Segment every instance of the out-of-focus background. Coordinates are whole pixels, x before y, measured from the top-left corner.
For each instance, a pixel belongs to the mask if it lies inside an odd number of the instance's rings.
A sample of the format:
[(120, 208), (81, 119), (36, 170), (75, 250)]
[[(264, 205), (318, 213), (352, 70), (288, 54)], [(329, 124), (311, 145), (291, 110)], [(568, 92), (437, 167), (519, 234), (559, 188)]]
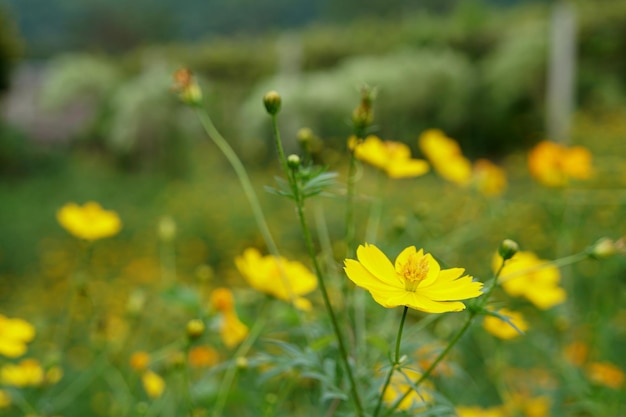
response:
[[(383, 138), (406, 142), (416, 151), (416, 138), (424, 129), (438, 127), (457, 140), (470, 158), (486, 157), (498, 162), (519, 158), (537, 141), (548, 138), (565, 143), (592, 144), (612, 162), (624, 149), (626, 90), (626, 1), (533, 2), (515, 1), (281, 1), (84, 1), (42, 2), (31, 0), (11, 0), (0, 5), (0, 266), (6, 287), (34, 267), (45, 248), (65, 236), (53, 219), (56, 209), (67, 201), (98, 200), (122, 213), (129, 237), (148, 233), (162, 214), (176, 215), (190, 229), (190, 245), (198, 250), (196, 261), (218, 267), (223, 255), (256, 238), (244, 207), (240, 217), (230, 212), (230, 223), (221, 221), (231, 193), (239, 195), (235, 184), (225, 189), (221, 185), (232, 177), (190, 114), (171, 92), (171, 73), (180, 66), (190, 67), (202, 82), (207, 106), (216, 123), (250, 168), (273, 174), (275, 167), (269, 124), (259, 99), (271, 88), (283, 94), (282, 130), (289, 151), (295, 149), (296, 130), (309, 126), (325, 143), (318, 159), (336, 169), (350, 131), (349, 118), (363, 83), (378, 87), (375, 132)], [(612, 180), (623, 185), (623, 172), (617, 163)], [(5, 287), (0, 297), (6, 302), (12, 292)]]
[[(357, 244), (364, 241), (366, 229), (374, 223), (376, 242), (391, 258), (406, 246), (417, 245), (485, 282), (491, 275), (491, 259), (502, 238), (511, 238), (542, 259), (556, 259), (581, 251), (601, 237), (620, 238), (626, 231), (626, 0), (530, 1), (498, 0), (318, 0), (91, 0), (6, 0), (0, 4), (0, 314), (28, 319), (39, 332), (29, 355), (56, 364), (60, 357), (66, 377), (59, 385), (61, 391), (95, 362), (97, 349), (84, 349), (87, 338), (96, 347), (104, 337), (114, 348), (117, 369), (125, 369), (134, 350), (152, 351), (180, 338), (186, 322), (206, 311), (206, 293), (218, 286), (233, 287), (243, 323), (256, 321), (258, 299), (234, 267), (234, 258), (250, 246), (267, 253), (242, 190), (230, 166), (206, 136), (193, 112), (172, 91), (172, 74), (177, 68), (190, 67), (200, 83), (207, 112), (247, 166), (280, 250), (289, 258), (304, 260), (306, 252), (291, 201), (263, 191), (281, 173), (262, 96), (273, 89), (283, 95), (279, 123), (287, 152), (298, 152), (297, 131), (307, 126), (316, 138), (313, 159), (339, 173), (337, 185), (309, 206), (312, 228), (332, 249), (337, 272), (346, 253), (344, 213), (348, 138), (352, 133), (351, 116), (365, 84), (376, 88), (373, 132), (384, 139), (406, 143), (419, 158), (418, 137), (427, 129), (438, 128), (457, 141), (468, 160), (488, 159), (506, 171), (508, 187), (490, 197), (445, 181), (434, 172), (415, 179), (381, 181), (371, 166), (359, 165), (355, 211)], [(536, 326), (518, 346), (510, 363), (548, 368), (553, 415), (590, 417), (623, 415), (623, 372), (618, 390), (591, 388), (584, 376), (558, 370), (564, 344), (583, 341), (594, 360), (607, 360), (624, 370), (625, 268), (624, 257), (598, 262), (588, 260), (561, 270), (568, 301), (543, 313), (509, 296), (502, 304), (522, 309)], [(542, 140), (587, 148), (592, 155), (593, 176), (556, 188), (546, 187), (528, 175), (527, 152)], [(501, 348), (480, 332), (460, 350), (471, 357), (461, 366), (472, 379), (451, 379), (454, 402), (497, 404), (503, 399), (495, 384), (482, 386), (477, 376), (492, 377), (482, 366), (504, 361)], [(118, 236), (93, 242), (86, 262), (84, 245), (60, 227), (55, 214), (65, 203), (95, 201), (119, 214), (123, 226)], [(53, 405), (65, 416), (114, 415), (116, 389), (101, 381), (102, 391), (71, 397), (76, 403)], [(66, 298), (78, 280), (99, 307), (66, 313)], [(256, 411), (258, 384), (249, 382), (232, 397), (232, 416), (240, 406)], [(78, 329), (68, 333), (67, 351), (55, 353), (53, 338), (61, 316), (72, 317)], [(290, 415), (314, 415), (320, 398), (301, 400), (309, 391), (308, 386), (295, 397)], [(42, 396), (34, 390), (26, 395), (44, 409), (57, 390)], [(142, 328), (131, 328), (128, 310), (132, 306), (143, 313)], [(382, 341), (372, 352), (386, 358), (386, 343), (396, 335), (376, 334)], [(444, 319), (432, 333), (443, 340), (452, 330)], [(218, 382), (201, 395), (206, 407), (213, 403)], [(540, 385), (534, 376), (528, 380), (529, 393)], [(314, 312), (322, 311), (320, 298), (313, 294)], [(175, 276), (176, 284), (165, 289), (165, 278)], [(377, 315), (383, 314), (373, 302), (367, 307)], [(343, 274), (330, 287), (342, 287)]]
[[(191, 245), (199, 250), (198, 260), (218, 265), (224, 252), (236, 251), (256, 235), (244, 207), (240, 218), (233, 214), (223, 237), (213, 231), (226, 223), (209, 219), (222, 216), (219, 205), (228, 206), (227, 193), (239, 194), (234, 183), (228, 190), (216, 185), (232, 177), (190, 113), (180, 105), (171, 90), (171, 74), (177, 67), (189, 66), (200, 79), (210, 114), (250, 168), (275, 171), (269, 124), (260, 101), (266, 90), (277, 89), (283, 96), (282, 128), (288, 150), (295, 150), (296, 130), (307, 126), (325, 142), (319, 160), (336, 169), (351, 130), (349, 120), (363, 82), (377, 87), (376, 133), (382, 137), (407, 143), (416, 151), (416, 138), (424, 129), (437, 127), (459, 141), (469, 158), (487, 157), (497, 162), (517, 157), (538, 141), (547, 138), (567, 143), (592, 143), (610, 159), (624, 150), (626, 91), (626, 1), (531, 2), (519, 1), (281, 1), (84, 1), (42, 2), (31, 0), (11, 0), (0, 5), (0, 266), (5, 286), (32, 268), (49, 241), (65, 236), (53, 219), (56, 209), (67, 201), (98, 200), (122, 213), (129, 235), (150, 230), (162, 214), (173, 214), (183, 220), (190, 218)], [(6, 302), (12, 292), (5, 287), (0, 297)]]

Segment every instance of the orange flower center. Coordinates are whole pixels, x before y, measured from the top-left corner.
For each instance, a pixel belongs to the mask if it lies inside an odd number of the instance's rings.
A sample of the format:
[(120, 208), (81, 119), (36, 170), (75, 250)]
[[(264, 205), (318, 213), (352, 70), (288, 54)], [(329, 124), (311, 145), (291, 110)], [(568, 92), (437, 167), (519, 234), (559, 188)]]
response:
[(419, 256), (416, 254), (411, 254), (401, 269), (401, 274), (405, 281), (405, 289), (408, 291), (415, 292), (420, 282), (424, 280), (427, 276), (429, 271), (429, 266), (428, 259), (424, 256)]

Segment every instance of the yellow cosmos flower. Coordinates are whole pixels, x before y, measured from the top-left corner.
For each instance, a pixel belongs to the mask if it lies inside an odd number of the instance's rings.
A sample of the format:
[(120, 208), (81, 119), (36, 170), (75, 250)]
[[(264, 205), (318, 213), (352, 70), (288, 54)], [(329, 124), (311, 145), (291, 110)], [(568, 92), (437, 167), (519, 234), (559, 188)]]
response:
[(160, 376), (154, 372), (150, 370), (145, 370), (142, 374), (141, 378), (144, 389), (147, 395), (151, 398), (155, 399), (161, 397), (165, 389), (166, 385), (164, 379)]
[(79, 238), (91, 241), (116, 235), (121, 229), (121, 220), (116, 212), (105, 210), (96, 202), (88, 202), (81, 207), (74, 203), (69, 203), (63, 206), (57, 213), (57, 219), (61, 225), (70, 233)]
[(25, 359), (17, 364), (8, 364), (0, 368), (0, 381), (4, 384), (18, 387), (35, 386), (41, 385), (44, 381), (44, 371), (39, 362), (35, 359)]
[(428, 403), (432, 402), (433, 398), (429, 391), (429, 387), (427, 382), (421, 385), (425, 388), (418, 388), (417, 392), (412, 389), (412, 383), (420, 378), (421, 374), (414, 370), (403, 368), (401, 372), (394, 372), (388, 386), (383, 395), (383, 400), (387, 405), (391, 406), (410, 389), (411, 393), (404, 398), (397, 407), (397, 410), (423, 409)]
[(531, 150), (528, 156), (528, 166), (531, 175), (543, 185), (554, 187), (566, 186), (570, 178), (579, 179), (587, 179), (591, 177), (592, 173), (592, 156), (588, 149), (581, 146), (568, 147), (549, 141), (542, 141)]
[(0, 355), (13, 358), (21, 356), (26, 352), (28, 343), (34, 339), (35, 335), (35, 328), (29, 323), (23, 319), (15, 318), (11, 319), (4, 316), (5, 315), (0, 315)]
[(445, 135), (441, 130), (435, 129), (429, 129), (422, 133), (418, 140), (418, 144), (421, 151), (428, 159), (437, 173), (445, 179), (459, 185), (465, 185), (469, 183), (472, 177), (472, 166), (470, 161), (464, 157), (457, 142)]
[(593, 382), (616, 390), (621, 388), (625, 380), (625, 375), (623, 370), (611, 363), (607, 362), (591, 362), (585, 368), (587, 377)]
[(9, 394), (6, 390), (0, 389), (0, 408), (5, 408), (10, 406), (11, 404), (11, 398)]
[(241, 322), (237, 315), (234, 304), (234, 298), (231, 290), (224, 288), (217, 288), (211, 292), (210, 297), (212, 308), (220, 312), (219, 330), (222, 340), (227, 347), (231, 348), (236, 346), (242, 342), (247, 337), (249, 330), (247, 326)]
[(354, 150), (354, 157), (384, 171), (391, 178), (410, 178), (420, 176), (428, 172), (429, 166), (426, 161), (419, 159), (412, 159), (410, 148), (404, 143), (392, 141), (383, 141), (376, 136), (370, 135), (364, 141), (357, 143), (356, 137), (351, 137), (348, 144), (350, 149)]
[(423, 249), (418, 250), (413, 246), (407, 247), (397, 257), (394, 266), (391, 262), (376, 246), (367, 244), (359, 246), (357, 250), (357, 260), (346, 259), (344, 269), (349, 279), (359, 286), (368, 290), (376, 302), (387, 308), (405, 306), (428, 313), (439, 313), (464, 310), (466, 305), (459, 301), (480, 296), (483, 283), (473, 281), (470, 275), (461, 276), (465, 270), (461, 268), (455, 268), (442, 270), (436, 260), (429, 254), (424, 254)]
[(458, 417), (507, 417), (507, 413), (505, 411), (501, 406), (497, 406), (488, 408), (484, 408), (477, 406), (460, 406), (455, 409)]
[[(484, 318), (483, 327), (491, 334), (502, 339), (508, 340), (520, 336), (520, 333), (510, 324), (495, 316), (488, 315)], [(526, 332), (528, 328), (528, 324), (520, 313), (511, 311), (506, 309), (499, 309), (498, 313), (507, 317), (521, 332)]]
[(495, 196), (503, 193), (507, 186), (507, 180), (505, 171), (500, 167), (494, 164), (490, 161), (486, 159), (479, 159), (474, 163), (473, 174), (473, 183), (478, 191), (487, 196)]
[[(545, 310), (562, 303), (566, 300), (567, 295), (564, 289), (559, 286), (560, 278), (560, 272), (557, 267), (550, 265), (543, 266), (547, 261), (539, 259), (534, 253), (529, 252), (519, 251), (506, 263), (501, 273), (500, 277), (503, 289), (510, 295), (515, 296), (523, 296), (539, 308)], [(493, 267), (495, 271), (500, 264), (500, 260), (499, 255), (495, 254), (493, 262)]]
[(256, 248), (249, 248), (244, 251), (243, 255), (235, 259), (236, 266), (251, 287), (285, 301), (292, 302), (297, 308), (307, 311), (311, 309), (311, 302), (302, 296), (314, 291), (317, 287), (317, 279), (304, 265), (296, 261), (289, 261), (282, 257), (277, 257), (270, 255), (262, 256)]

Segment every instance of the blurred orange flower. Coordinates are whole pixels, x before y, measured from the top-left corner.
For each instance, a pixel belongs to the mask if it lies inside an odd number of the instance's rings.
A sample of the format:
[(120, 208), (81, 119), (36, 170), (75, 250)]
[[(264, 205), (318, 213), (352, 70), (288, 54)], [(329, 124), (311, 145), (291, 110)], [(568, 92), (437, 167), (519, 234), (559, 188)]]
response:
[(470, 181), (472, 177), (472, 166), (470, 161), (464, 157), (458, 143), (454, 140), (446, 136), (441, 130), (435, 129), (430, 129), (423, 132), (418, 139), (418, 144), (421, 151), (428, 159), (437, 173), (445, 179), (459, 185), (467, 185)]
[[(510, 295), (515, 296), (523, 296), (540, 309), (548, 309), (565, 301), (567, 297), (565, 290), (559, 286), (560, 278), (560, 272), (558, 268), (552, 265), (546, 265), (547, 261), (539, 259), (534, 253), (529, 252), (519, 251), (505, 264), (500, 276), (500, 281), (504, 290)], [(494, 272), (500, 264), (501, 260), (497, 253), (493, 260)]]
[(234, 298), (231, 291), (226, 288), (216, 288), (210, 295), (211, 304), (213, 308), (221, 313), (219, 324), (219, 331), (223, 342), (227, 347), (231, 348), (241, 343), (247, 337), (249, 330), (247, 326), (241, 322), (237, 315), (234, 305)]
[(482, 294), (481, 289), (483, 284), (475, 281), (468, 275), (462, 276), (465, 270), (461, 268), (454, 268), (442, 270), (436, 260), (429, 254), (425, 254), (422, 248), (418, 252), (414, 246), (407, 247), (397, 257), (394, 266), (391, 262), (376, 246), (367, 244), (358, 246), (357, 253), (357, 260), (346, 259), (344, 269), (349, 279), (359, 286), (368, 290), (376, 302), (387, 308), (404, 306), (430, 313), (439, 313), (464, 310), (465, 306), (460, 300), (478, 297)]
[(7, 364), (0, 368), (0, 380), (3, 384), (17, 387), (36, 386), (41, 385), (44, 381), (44, 371), (39, 362), (35, 359), (28, 358), (30, 359), (24, 359), (17, 364)]
[(15, 358), (21, 356), (26, 352), (28, 343), (34, 339), (35, 335), (35, 328), (29, 323), (23, 319), (15, 318), (11, 319), (4, 316), (5, 315), (0, 315), (0, 354), (8, 357)]
[(586, 361), (589, 354), (589, 348), (587, 344), (579, 341), (575, 341), (566, 346), (564, 350), (564, 355), (567, 360), (573, 365), (581, 367)]
[(408, 178), (420, 176), (428, 172), (429, 166), (426, 161), (419, 159), (412, 159), (410, 148), (404, 143), (392, 141), (383, 141), (376, 136), (370, 135), (361, 142), (357, 142), (356, 136), (351, 137), (348, 142), (349, 148), (353, 150), (356, 158), (384, 171), (391, 178)]
[(118, 215), (115, 211), (104, 210), (97, 202), (87, 202), (82, 207), (74, 203), (69, 203), (63, 206), (57, 213), (57, 220), (67, 231), (76, 237), (91, 241), (116, 235), (121, 229), (121, 221)]
[(129, 361), (131, 368), (137, 371), (143, 371), (147, 369), (150, 363), (150, 356), (147, 352), (143, 351), (135, 351), (131, 356)]
[(607, 362), (591, 362), (585, 368), (587, 377), (593, 382), (616, 390), (621, 388), (625, 380), (625, 375), (623, 370), (611, 363)]
[(209, 367), (217, 364), (219, 360), (219, 356), (218, 352), (214, 349), (208, 346), (196, 346), (189, 350), (188, 357), (189, 365), (196, 368)]
[(503, 193), (507, 186), (507, 179), (505, 171), (500, 167), (494, 164), (490, 161), (486, 159), (479, 159), (474, 163), (473, 174), (473, 183), (478, 191), (487, 196), (495, 196)]
[(277, 257), (270, 255), (262, 256), (256, 248), (247, 248), (243, 254), (235, 259), (236, 266), (251, 287), (285, 301), (291, 302), (299, 309), (307, 311), (311, 309), (311, 302), (302, 296), (314, 291), (317, 287), (317, 279), (304, 265), (296, 261), (290, 261), (282, 257)]
[(577, 179), (587, 179), (591, 177), (592, 173), (592, 156), (589, 150), (581, 146), (576, 146), (568, 148), (560, 144), (548, 141), (542, 141), (535, 146), (530, 152), (528, 156), (528, 165), (530, 173), (534, 178), (544, 185), (554, 187), (559, 187), (567, 185), (570, 178)]
[(485, 316), (483, 323), (483, 327), (491, 334), (502, 339), (508, 340), (520, 336), (520, 333), (517, 329), (523, 332), (527, 331), (528, 327), (528, 323), (524, 319), (521, 313), (512, 311), (505, 309), (499, 309), (498, 313), (509, 318), (508, 319), (518, 328), (516, 329), (510, 324), (495, 316), (489, 315)]

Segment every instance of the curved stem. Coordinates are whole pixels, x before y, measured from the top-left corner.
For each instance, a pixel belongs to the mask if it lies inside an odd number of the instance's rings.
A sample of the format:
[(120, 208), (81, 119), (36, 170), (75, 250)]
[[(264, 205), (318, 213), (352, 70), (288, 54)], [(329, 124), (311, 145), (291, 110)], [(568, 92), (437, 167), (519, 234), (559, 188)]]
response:
[(272, 123), (281, 161), (293, 193), (296, 204), (297, 213), (308, 253), (312, 261), (324, 303), (338, 342), (339, 352), (350, 383), (350, 390), (356, 410), (357, 416), (362, 417), (364, 414), (354, 375), (348, 359), (348, 354), (335, 312), (332, 307), (326, 286), (325, 279), (316, 256), (311, 235), (304, 212), (304, 199), (300, 191), (294, 171), (289, 169), (280, 141), (280, 137), (277, 126), (276, 116), (272, 115)]
[(409, 307), (405, 306), (403, 312), (398, 331), (395, 348), (395, 357), (386, 378), (379, 398), (373, 415), (375, 417), (377, 416), (379, 412), (382, 405), (384, 394), (388, 387), (390, 383), (392, 376), (400, 362), (400, 344), (402, 336), (403, 329), (405, 321), (408, 312), (408, 308)]
[(245, 194), (248, 199), (258, 226), (271, 254), (275, 256), (279, 256), (278, 249), (274, 241), (264, 216), (261, 206), (246, 170), (241, 161), (232, 148), (215, 127), (207, 114), (199, 108), (194, 108), (195, 112), (208, 135), (229, 161), (239, 179)]

